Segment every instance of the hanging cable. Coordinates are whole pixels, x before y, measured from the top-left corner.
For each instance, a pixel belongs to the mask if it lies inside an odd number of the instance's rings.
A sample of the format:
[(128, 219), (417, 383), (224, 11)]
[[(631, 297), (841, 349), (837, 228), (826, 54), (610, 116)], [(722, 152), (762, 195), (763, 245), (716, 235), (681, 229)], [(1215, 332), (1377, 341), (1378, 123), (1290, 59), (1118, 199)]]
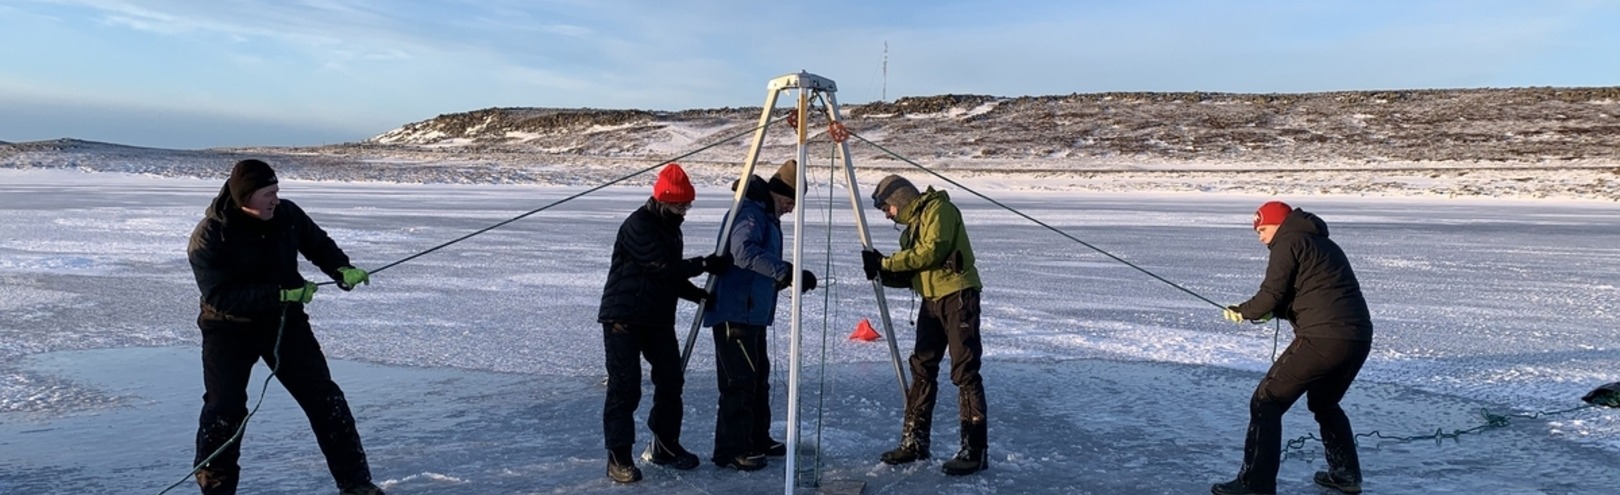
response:
[[(473, 237), (517, 221), (527, 217), (635, 177), (666, 165), (695, 155), (726, 143), (732, 140), (752, 133), (768, 124), (768, 123), (720, 139), (713, 143), (690, 152), (665, 160), (653, 165), (561, 199), (482, 229), (470, 233), (369, 271), (369, 273), (374, 274)], [(335, 281), (320, 282), (316, 285), (326, 285), (335, 284)]]
[(1273, 347), (1271, 355), (1271, 362), (1275, 364), (1278, 354), (1278, 348), (1280, 340), (1280, 327), (1281, 319), (1279, 318), (1273, 320), (1274, 326), (1274, 332)]
[(827, 183), (825, 202), (827, 206), (825, 223), (826, 237), (825, 253), (827, 253), (824, 269), (825, 279), (829, 281), (823, 292), (823, 306), (816, 428), (816, 437), (813, 478), (818, 486), (822, 473), (822, 445), (826, 407), (828, 358), (829, 320), (838, 321), (833, 315), (838, 306), (833, 302), (838, 284), (838, 277), (834, 275), (831, 255), (833, 238), (833, 214), (831, 205), (834, 185), (836, 181), (837, 161), (836, 147), (829, 162), (829, 179)]
[(945, 176), (927, 168), (852, 131), (847, 131), (849, 135), (875, 147), (891, 156), (950, 184), (1049, 230), (1145, 274), (1155, 279), (1218, 308), (1224, 308), (1225, 306), (1111, 253), (1084, 241), (974, 190)]

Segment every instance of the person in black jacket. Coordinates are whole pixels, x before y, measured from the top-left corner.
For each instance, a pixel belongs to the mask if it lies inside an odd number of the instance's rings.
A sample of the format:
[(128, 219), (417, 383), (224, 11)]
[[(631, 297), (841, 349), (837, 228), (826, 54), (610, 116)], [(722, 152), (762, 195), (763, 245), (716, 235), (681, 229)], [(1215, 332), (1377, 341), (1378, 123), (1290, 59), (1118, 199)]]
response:
[(602, 324), (608, 381), (603, 411), (604, 444), (609, 453), (607, 476), (618, 483), (632, 483), (643, 477), (630, 456), (635, 439), (634, 413), (641, 397), (641, 369), (637, 358), (646, 357), (655, 393), (647, 422), (653, 436), (649, 461), (689, 471), (699, 464), (698, 458), (680, 444), (684, 379), (675, 328), (677, 298), (700, 303), (708, 298), (706, 291), (687, 280), (704, 272), (718, 273), (731, 263), (719, 256), (683, 259), (683, 238), (680, 227), (696, 195), (682, 167), (672, 163), (661, 171), (648, 201), (628, 216), (619, 229), (611, 257), (610, 270), (605, 283), (598, 320)]
[(1330, 239), (1326, 223), (1315, 215), (1273, 200), (1258, 208), (1253, 225), (1261, 241), (1271, 250), (1265, 279), (1257, 293), (1247, 301), (1224, 309), (1225, 318), (1236, 323), (1267, 320), (1274, 316), (1290, 321), (1297, 335), (1290, 346), (1279, 356), (1255, 390), (1250, 403), (1250, 423), (1245, 440), (1244, 461), (1236, 480), (1211, 486), (1215, 495), (1274, 493), (1280, 460), (1281, 417), (1303, 395), (1319, 424), (1328, 468), (1314, 474), (1315, 483), (1346, 493), (1360, 493), (1361, 473), (1351, 425), (1339, 403), (1369, 356), (1373, 331), (1369, 310), (1346, 254)]
[[(301, 254), (346, 291), (361, 283), (370, 284), (367, 272), (352, 266), (346, 254), (293, 202), (279, 200), (276, 174), (266, 162), (250, 159), (236, 163), (227, 181), (189, 238), (188, 257), (201, 293), (198, 323), (202, 336), (202, 354), (205, 391), (196, 442), (196, 478), (204, 494), (235, 494), (239, 477), (240, 442), (230, 441), (247, 416), (247, 390), (253, 365), (262, 358), (306, 414), (338, 488), (345, 494), (382, 494), (374, 484), (346, 397), (333, 380), (304, 310), (318, 287), (299, 273), (297, 256)], [(220, 455), (203, 464), (216, 450)]]

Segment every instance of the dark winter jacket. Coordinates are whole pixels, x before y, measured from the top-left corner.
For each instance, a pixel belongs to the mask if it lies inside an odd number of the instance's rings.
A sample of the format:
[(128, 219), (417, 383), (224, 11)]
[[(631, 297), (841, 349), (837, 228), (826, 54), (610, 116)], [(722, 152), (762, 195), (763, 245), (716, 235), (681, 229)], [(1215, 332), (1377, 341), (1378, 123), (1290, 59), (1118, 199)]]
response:
[(645, 204), (630, 214), (620, 226), (612, 253), (609, 273), (604, 287), (598, 319), (602, 323), (620, 323), (645, 326), (671, 326), (675, 324), (677, 298), (694, 301), (703, 300), (704, 292), (687, 280), (703, 272), (700, 258), (683, 259), (684, 242), (680, 227), (685, 218), (670, 211), (665, 205), (650, 197)]
[(1327, 224), (1316, 215), (1296, 209), (1285, 218), (1268, 246), (1270, 254), (1266, 277), (1257, 294), (1238, 307), (1245, 318), (1256, 319), (1271, 313), (1292, 323), (1298, 337), (1367, 341), (1372, 340), (1373, 328), (1368, 307), (1347, 257), (1340, 247), (1330, 239)]
[(280, 290), (301, 287), (306, 279), (299, 273), (297, 257), (300, 253), (333, 280), (341, 280), (340, 268), (351, 266), (349, 258), (311, 218), (292, 201), (281, 200), (271, 220), (261, 220), (242, 211), (230, 197), (228, 189), (223, 187), (191, 234), (188, 249), (188, 257), (201, 293), (201, 320), (246, 323), (274, 322), (280, 319)]
[(982, 288), (976, 267), (975, 259), (960, 211), (951, 202), (946, 191), (937, 191), (930, 187), (927, 191), (897, 212), (896, 220), (907, 226), (900, 238), (900, 250), (887, 257), (880, 267), (886, 272), (882, 280), (885, 285), (894, 286), (899, 274), (909, 274), (907, 285), (926, 299), (934, 300), (968, 288)]
[(782, 259), (783, 235), (779, 217), (774, 212), (774, 203), (765, 181), (754, 176), (747, 187), (744, 199), (738, 204), (725, 251), (733, 257), (734, 266), (719, 276), (715, 288), (716, 303), (703, 314), (703, 326), (714, 326), (724, 322), (763, 326), (769, 326), (774, 322), (777, 303), (777, 280), (786, 280), (793, 268), (791, 264)]

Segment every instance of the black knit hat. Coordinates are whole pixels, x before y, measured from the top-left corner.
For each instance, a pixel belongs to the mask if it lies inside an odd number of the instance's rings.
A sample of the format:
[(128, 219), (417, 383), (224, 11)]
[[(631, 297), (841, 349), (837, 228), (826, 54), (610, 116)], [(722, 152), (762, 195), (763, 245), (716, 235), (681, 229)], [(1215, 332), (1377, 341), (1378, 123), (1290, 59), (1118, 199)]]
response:
[(785, 162), (771, 178), (768, 184), (769, 190), (787, 197), (792, 198), (796, 197), (797, 163), (795, 159), (790, 159)]
[(245, 206), (248, 200), (254, 192), (265, 187), (277, 184), (278, 180), (273, 169), (265, 162), (255, 159), (247, 159), (236, 163), (227, 182), (231, 197), (237, 206)]
[(917, 188), (908, 180), (898, 175), (889, 175), (882, 179), (874, 189), (871, 196), (875, 208), (882, 210), (885, 204), (893, 205), (900, 208), (904, 208), (921, 195)]

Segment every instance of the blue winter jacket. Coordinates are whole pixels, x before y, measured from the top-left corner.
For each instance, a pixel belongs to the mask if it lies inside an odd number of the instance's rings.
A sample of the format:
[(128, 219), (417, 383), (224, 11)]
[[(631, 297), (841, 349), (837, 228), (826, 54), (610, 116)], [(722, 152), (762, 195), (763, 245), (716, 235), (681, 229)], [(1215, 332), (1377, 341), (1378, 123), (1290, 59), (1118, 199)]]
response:
[(750, 180), (746, 197), (739, 203), (725, 251), (734, 258), (734, 265), (719, 276), (714, 291), (715, 305), (703, 313), (703, 326), (715, 326), (725, 322), (761, 326), (768, 326), (774, 321), (777, 301), (776, 281), (785, 279), (792, 269), (792, 265), (782, 259), (783, 235), (779, 218), (771, 213), (770, 196), (763, 180), (755, 177)]

